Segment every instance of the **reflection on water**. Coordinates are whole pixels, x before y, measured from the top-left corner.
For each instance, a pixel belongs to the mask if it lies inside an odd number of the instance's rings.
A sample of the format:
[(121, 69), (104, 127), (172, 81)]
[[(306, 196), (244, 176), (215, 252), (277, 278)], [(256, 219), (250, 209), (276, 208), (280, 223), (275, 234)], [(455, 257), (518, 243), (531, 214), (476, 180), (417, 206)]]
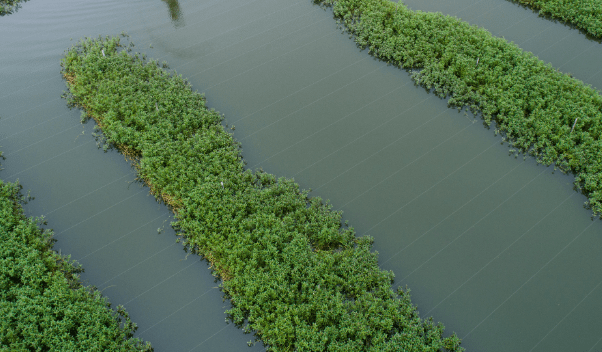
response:
[(19, 8), (21, 8), (21, 2), (25, 2), (30, 0), (0, 0), (0, 16), (3, 16), (12, 14), (18, 11)]
[(176, 28), (184, 27), (185, 23), (183, 18), (181, 9), (178, 0), (162, 0), (163, 2), (167, 4), (168, 8), (169, 8), (170, 16), (172, 22)]

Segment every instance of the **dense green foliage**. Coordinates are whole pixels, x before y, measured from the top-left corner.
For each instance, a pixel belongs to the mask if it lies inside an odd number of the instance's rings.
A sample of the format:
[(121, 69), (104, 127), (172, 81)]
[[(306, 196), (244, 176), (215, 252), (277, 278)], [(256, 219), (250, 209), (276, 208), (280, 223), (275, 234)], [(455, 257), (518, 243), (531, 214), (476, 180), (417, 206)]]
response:
[(17, 11), (21, 6), (21, 3), (29, 0), (0, 0), (0, 16), (8, 15), (13, 13)]
[(207, 108), (204, 97), (193, 90), (181, 76), (168, 74), (154, 61), (148, 61), (121, 48), (120, 38), (85, 39), (68, 51), (62, 61), (63, 73), (70, 91), (67, 95), (71, 106), (84, 107), (86, 116), (94, 118), (103, 133), (104, 146), (115, 146), (131, 159), (140, 177), (157, 197), (171, 206), (178, 220), (172, 224), (183, 236), (186, 248), (205, 257), (211, 264), (215, 275), (222, 278), (221, 288), (234, 307), (227, 312), (231, 320), (261, 340), (272, 351), (437, 351), (444, 348), (453, 351), (463, 351), (456, 336), (443, 338), (443, 326), (428, 319), (421, 319), (407, 291), (392, 289), (393, 273), (380, 270), (377, 264), (377, 254), (371, 251), (372, 237), (357, 238), (352, 228), (341, 225), (341, 214), (332, 210), (318, 198), (311, 198), (291, 180), (245, 169), (238, 144), (221, 124), (223, 116)]
[(21, 204), (27, 199), (20, 194), (21, 186), (17, 183), (7, 183), (0, 181), (0, 350), (23, 351), (153, 351), (149, 343), (144, 344), (137, 338), (133, 338), (136, 327), (122, 306), (117, 306), (117, 312), (113, 311), (106, 299), (95, 289), (81, 285), (77, 274), (84, 270), (70, 261), (70, 257), (62, 256), (52, 250), (52, 231), (42, 229), (38, 226), (42, 219), (25, 218)]
[(515, 0), (511, 0), (519, 3), (539, 11), (539, 14), (562, 20), (564, 22), (569, 23), (583, 30), (594, 37), (598, 38), (602, 38), (602, 0)]
[(514, 44), (493, 36), (485, 30), (468, 24), (456, 18), (436, 13), (413, 12), (403, 5), (386, 0), (316, 0), (324, 5), (333, 7), (334, 14), (353, 36), (360, 47), (369, 49), (371, 54), (387, 62), (413, 71), (412, 76), (417, 83), (429, 89), (442, 98), (448, 98), (449, 106), (468, 107), (472, 112), (481, 114), (487, 126), (494, 120), (497, 129), (516, 151), (535, 156), (538, 162), (547, 165), (553, 164), (564, 172), (572, 172), (576, 175), (575, 186), (588, 197), (587, 205), (595, 215), (602, 213), (602, 97), (598, 91), (580, 81), (562, 73), (538, 59), (531, 53), (523, 51)]

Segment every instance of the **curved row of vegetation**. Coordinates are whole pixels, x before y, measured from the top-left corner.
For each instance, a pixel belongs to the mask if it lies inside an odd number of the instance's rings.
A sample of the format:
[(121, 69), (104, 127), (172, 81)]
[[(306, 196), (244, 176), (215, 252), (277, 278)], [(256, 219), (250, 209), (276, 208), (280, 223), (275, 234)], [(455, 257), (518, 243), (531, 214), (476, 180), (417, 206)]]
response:
[(246, 170), (240, 152), (240, 146), (222, 124), (223, 116), (206, 106), (204, 97), (193, 90), (181, 76), (169, 74), (155, 61), (147, 61), (144, 56), (128, 54), (118, 36), (83, 40), (68, 50), (61, 63), (69, 91), (66, 95), (71, 105), (84, 108), (84, 119), (92, 117), (103, 132), (100, 136), (105, 148), (115, 146), (132, 161), (140, 177), (158, 199), (167, 203), (175, 212), (177, 221), (172, 224), (182, 235), (187, 249), (204, 257), (210, 262), (214, 274), (222, 279), (221, 288), (234, 307), (227, 312), (229, 318), (246, 332), (255, 332), (256, 341), (261, 340), (270, 351), (435, 351), (446, 348), (451, 351), (462, 351), (458, 336), (443, 337), (444, 327), (427, 318), (423, 320), (411, 302), (408, 290), (392, 290), (393, 273), (379, 270), (376, 253), (371, 252), (372, 237), (356, 237), (353, 229), (341, 224), (341, 213), (333, 210), (319, 198), (311, 198), (293, 180), (275, 177), (265, 172)]
[(405, 5), (385, 0), (313, 0), (325, 6), (331, 6), (338, 21), (353, 35), (358, 46), (368, 49), (372, 55), (391, 64), (413, 71), (412, 76), (416, 83), (447, 99), (449, 105), (457, 108), (468, 107), (473, 113), (482, 115), (486, 126), (496, 123), (496, 133), (501, 133), (512, 148), (511, 152), (518, 152), (534, 156), (538, 162), (548, 166), (553, 164), (562, 171), (576, 175), (575, 187), (589, 198), (585, 205), (593, 211), (594, 216), (602, 214), (602, 97), (599, 91), (541, 61), (531, 53), (523, 51), (514, 44), (493, 36), (487, 31), (450, 16), (409, 10)]
[(118, 306), (116, 312), (110, 308), (110, 303), (94, 287), (86, 287), (81, 284), (78, 275), (83, 269), (71, 261), (69, 256), (62, 256), (52, 250), (52, 231), (39, 228), (45, 223), (42, 218), (28, 218), (24, 215), (22, 204), (30, 198), (24, 197), (21, 192), (22, 186), (18, 183), (6, 183), (0, 179), (0, 350), (21, 351), (152, 351), (150, 344), (132, 337), (137, 328), (122, 306)]
[(11, 15), (9, 14), (15, 13), (20, 7), (21, 9), (21, 3), (29, 0), (0, 0), (0, 16)]
[(602, 0), (512, 0), (510, 0), (526, 6), (538, 11), (541, 15), (551, 17), (573, 25), (594, 37), (602, 39)]

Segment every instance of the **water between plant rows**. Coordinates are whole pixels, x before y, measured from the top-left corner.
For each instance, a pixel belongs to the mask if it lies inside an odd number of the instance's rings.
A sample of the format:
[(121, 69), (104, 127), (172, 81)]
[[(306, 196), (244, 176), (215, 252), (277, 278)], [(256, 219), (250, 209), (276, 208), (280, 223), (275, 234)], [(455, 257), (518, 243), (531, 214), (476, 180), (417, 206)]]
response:
[[(0, 177), (10, 182), (18, 179), (37, 198), (25, 208), (30, 216), (45, 215), (57, 235), (56, 249), (70, 254), (87, 269), (82, 279), (102, 289), (114, 305), (123, 304), (139, 327), (137, 336), (151, 342), (157, 351), (248, 350), (245, 343), (252, 338), (224, 322), (226, 306), (205, 263), (190, 255), (187, 259), (169, 226), (170, 212), (135, 182), (133, 171), (118, 153), (97, 151), (91, 124), (79, 125), (79, 110), (69, 110), (60, 96), (65, 87), (58, 62), (69, 45), (83, 36), (112, 35), (127, 31), (136, 45), (135, 50), (167, 62), (207, 96), (208, 104), (226, 115), (226, 122), (236, 125), (235, 136), (242, 144), (247, 166), (290, 177), (345, 212), (345, 217), (359, 234), (374, 235), (382, 269), (395, 271), (397, 285), (408, 285), (421, 313), (444, 323), (448, 332), (456, 331), (467, 351), (554, 350), (594, 351), (602, 348), (602, 269), (598, 259), (602, 251), (602, 228), (582, 206), (586, 198), (571, 189), (572, 178), (535, 164), (534, 160), (508, 157), (508, 147), (472, 117), (447, 108), (445, 102), (415, 87), (405, 72), (375, 61), (337, 29), (330, 10), (324, 11), (307, 0), (166, 1), (88, 2), (70, 1), (28, 2), (15, 14), (0, 19), (0, 118), (0, 144), (7, 158)], [(504, 0), (420, 1), (406, 1), (410, 8), (452, 14), (512, 41), (557, 68), (601, 89), (602, 85), (602, 45), (561, 24), (539, 18), (532, 12)]]

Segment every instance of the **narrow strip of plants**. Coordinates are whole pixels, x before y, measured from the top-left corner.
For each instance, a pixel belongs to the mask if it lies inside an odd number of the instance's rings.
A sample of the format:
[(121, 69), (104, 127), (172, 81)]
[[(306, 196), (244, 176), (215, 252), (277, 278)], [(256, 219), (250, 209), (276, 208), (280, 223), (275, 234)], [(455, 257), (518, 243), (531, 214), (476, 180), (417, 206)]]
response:
[(599, 91), (541, 61), (530, 52), (525, 52), (512, 43), (494, 36), (487, 31), (450, 16), (409, 10), (405, 5), (385, 0), (314, 0), (322, 5), (332, 7), (336, 18), (355, 39), (357, 44), (379, 59), (405, 69), (413, 70), (412, 76), (416, 83), (432, 91), (440, 97), (448, 99), (448, 104), (459, 109), (466, 107), (483, 118), (487, 127), (495, 120), (496, 129), (511, 146), (510, 152), (528, 154), (535, 157), (538, 162), (576, 175), (574, 186), (589, 198), (585, 205), (593, 211), (594, 216), (602, 214), (602, 97)]
[(540, 15), (557, 19), (581, 29), (593, 37), (602, 39), (602, 0), (573, 0), (569, 1), (563, 0), (510, 0), (518, 3), (538, 11)]
[(248, 332), (255, 332), (255, 341), (262, 341), (270, 351), (347, 351), (463, 351), (456, 335), (445, 337), (443, 324), (433, 324), (432, 318), (422, 320), (410, 300), (409, 290), (392, 290), (394, 273), (380, 270), (377, 263), (377, 254), (371, 251), (372, 237), (356, 237), (354, 229), (341, 224), (341, 214), (317, 197), (310, 197), (292, 180), (245, 169), (238, 143), (222, 124), (223, 116), (206, 106), (205, 98), (193, 90), (181, 76), (167, 73), (158, 63), (138, 54), (130, 54), (132, 43), (125, 51), (118, 36), (82, 40), (67, 51), (60, 64), (70, 92), (65, 94), (70, 105), (83, 108), (83, 119), (93, 118), (103, 133), (98, 136), (106, 149), (115, 145), (137, 168), (139, 177), (150, 187), (151, 193), (172, 207), (177, 219), (172, 225), (179, 231), (188, 250), (200, 254), (210, 262), (214, 274), (222, 279), (220, 286), (234, 307), (227, 311), (229, 319)]
[(124, 308), (120, 306), (114, 311), (105, 297), (93, 287), (81, 285), (78, 274), (84, 270), (70, 260), (70, 256), (60, 255), (52, 250), (53, 234), (52, 230), (43, 230), (40, 226), (45, 224), (43, 218), (28, 218), (24, 215), (22, 204), (28, 200), (21, 192), (22, 187), (18, 182), (10, 183), (0, 180), (0, 318), (0, 350), (19, 351), (153, 351), (151, 344), (132, 337), (138, 327), (130, 319)]

